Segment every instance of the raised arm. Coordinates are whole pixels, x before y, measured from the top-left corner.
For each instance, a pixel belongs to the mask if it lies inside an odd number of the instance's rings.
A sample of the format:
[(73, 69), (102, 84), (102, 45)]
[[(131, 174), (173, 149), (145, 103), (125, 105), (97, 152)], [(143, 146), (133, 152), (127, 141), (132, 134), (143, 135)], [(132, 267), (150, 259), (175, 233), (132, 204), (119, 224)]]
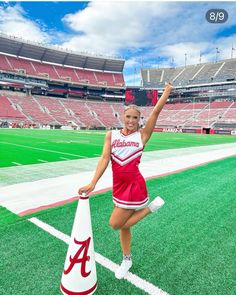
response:
[(93, 177), (91, 182), (87, 185), (83, 187), (79, 188), (78, 192), (81, 196), (82, 193), (86, 193), (87, 194), (94, 190), (95, 187), (98, 181), (101, 177), (105, 171), (108, 165), (110, 160), (111, 146), (111, 131), (110, 131), (106, 133), (105, 139), (102, 154), (97, 165), (94, 176)]
[(156, 124), (157, 119), (168, 98), (173, 88), (173, 86), (169, 83), (167, 83), (166, 82), (164, 91), (162, 95), (153, 109), (142, 131), (142, 141), (144, 145), (145, 145), (151, 136)]

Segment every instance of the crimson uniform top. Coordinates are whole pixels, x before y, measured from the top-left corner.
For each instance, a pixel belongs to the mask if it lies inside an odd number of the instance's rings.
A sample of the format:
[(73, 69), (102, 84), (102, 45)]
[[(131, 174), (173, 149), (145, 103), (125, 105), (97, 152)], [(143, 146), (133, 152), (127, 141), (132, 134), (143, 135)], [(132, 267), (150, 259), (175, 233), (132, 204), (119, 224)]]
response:
[(115, 205), (122, 208), (133, 209), (138, 209), (145, 206), (148, 201), (148, 196), (145, 181), (138, 168), (144, 147), (141, 139), (141, 135), (140, 131), (133, 132), (133, 133), (126, 136), (119, 130), (113, 130), (111, 137), (111, 157), (113, 176), (113, 201)]

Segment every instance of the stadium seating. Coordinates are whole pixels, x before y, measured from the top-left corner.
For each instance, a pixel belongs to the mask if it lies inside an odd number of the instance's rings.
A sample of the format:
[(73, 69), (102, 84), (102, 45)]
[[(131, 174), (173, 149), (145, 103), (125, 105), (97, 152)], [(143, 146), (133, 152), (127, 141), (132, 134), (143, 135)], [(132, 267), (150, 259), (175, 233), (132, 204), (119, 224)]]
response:
[(28, 120), (32, 123), (39, 124), (60, 124), (53, 117), (44, 110), (42, 108), (33, 97), (29, 96), (11, 95), (7, 95), (8, 99), (17, 106), (18, 109), (20, 109), (22, 114), (26, 116)]
[(96, 77), (98, 85), (99, 84), (103, 84), (109, 86), (115, 86), (114, 79), (113, 80), (113, 75), (109, 73), (99, 72), (94, 72), (94, 73)]
[(57, 65), (24, 59), (19, 57), (7, 56), (0, 53), (0, 70), (11, 72), (15, 72), (32, 76), (36, 76), (47, 79), (54, 80), (59, 80), (73, 82), (85, 85), (111, 86), (116, 87), (124, 87), (125, 85), (124, 78), (122, 73), (112, 73), (82, 69), (78, 69)]
[(76, 100), (70, 99), (66, 99), (68, 100), (63, 100), (63, 104), (71, 113), (76, 118), (79, 123), (80, 121), (80, 126), (89, 128), (94, 127), (104, 127), (104, 126), (100, 120), (97, 117), (94, 111), (90, 109), (89, 105), (90, 104), (85, 101)]
[[(22, 94), (18, 95), (12, 92), (4, 97), (10, 108), (10, 102), (16, 106), (21, 111), (14, 112), (13, 108), (11, 113), (8, 111), (8, 117), (15, 118), (25, 118), (25, 120), (39, 124), (54, 124), (67, 125), (71, 123), (78, 126), (85, 127), (105, 127), (109, 128), (116, 127), (120, 127), (122, 123), (120, 119), (123, 112), (123, 105), (119, 103), (98, 102), (86, 101), (71, 99), (52, 98), (40, 96), (27, 96)], [(6, 117), (2, 111), (0, 118), (4, 118)]]
[(51, 116), (58, 122), (63, 125), (67, 125), (69, 122), (73, 122), (76, 123), (73, 116), (70, 113), (64, 106), (61, 99), (54, 98), (48, 99), (48, 97), (43, 97), (37, 96), (36, 99), (41, 108), (42, 109)]
[(230, 107), (228, 107), (222, 115), (220, 119), (219, 121), (218, 119), (218, 122), (223, 123), (236, 123), (236, 102), (232, 103), (231, 103)]
[(54, 68), (56, 72), (59, 77), (60, 80), (65, 80), (73, 82), (79, 82), (79, 78), (74, 69), (67, 67), (58, 66), (54, 66)]
[(98, 121), (99, 120), (102, 124), (103, 126), (108, 127), (118, 127), (121, 125), (119, 119), (118, 121), (118, 116), (119, 116), (112, 107), (112, 104), (111, 104), (107, 102), (89, 102), (87, 104), (92, 112), (92, 109)]
[(236, 79), (236, 59), (231, 59), (230, 61), (226, 61), (223, 65), (220, 71), (220, 75), (217, 75), (214, 80), (218, 82), (222, 82), (231, 79)]
[(194, 84), (199, 84), (212, 82), (217, 74), (221, 75), (220, 74), (219, 72), (222, 65), (222, 62), (218, 62), (216, 63), (212, 63), (204, 64), (198, 73), (192, 78), (191, 83)]
[(84, 70), (80, 69), (76, 69), (75, 71), (77, 75), (79, 78), (79, 80), (85, 84), (89, 84), (96, 85), (97, 83), (97, 81), (93, 71)]
[[(194, 77), (196, 77), (198, 72), (201, 70), (202, 66), (203, 65), (196, 65), (189, 67), (185, 67), (176, 75), (174, 79), (173, 79), (173, 83), (175, 83), (175, 85), (184, 85), (189, 84), (189, 81), (194, 79)], [(165, 80), (168, 81), (172, 81), (172, 80)]]
[(8, 60), (7, 60), (6, 56), (0, 54), (0, 70), (5, 70), (9, 72), (13, 72), (14, 70), (12, 67), (12, 66)]
[(188, 65), (184, 67), (168, 68), (162, 68), (154, 69), (152, 68), (142, 69), (141, 72), (143, 84), (144, 87), (163, 87), (165, 81), (171, 81), (176, 86), (180, 86), (201, 84), (205, 84), (215, 82), (223, 82), (231, 80), (236, 80), (236, 58), (234, 58), (216, 62), (204, 63), (192, 65)]
[(214, 108), (219, 109), (226, 109), (232, 105), (232, 101), (215, 101), (211, 103), (210, 106), (211, 109), (216, 109)]
[(121, 74), (115, 73), (117, 74), (113, 74), (113, 79), (116, 86), (119, 86), (124, 87), (125, 85), (124, 76)]
[(6, 96), (0, 95), (0, 118), (3, 119), (26, 119), (26, 117), (18, 110), (17, 109), (15, 105), (9, 101), (9, 100)]
[(28, 75), (37, 76), (37, 72), (35, 68), (33, 66), (31, 62), (27, 60), (16, 58), (17, 57), (6, 56), (6, 59), (11, 66), (14, 71), (16, 72), (20, 72)]
[[(123, 103), (114, 103), (102, 101), (98, 101), (58, 98), (39, 96), (27, 96), (22, 93), (0, 91), (0, 119), (20, 120), (27, 122), (34, 123), (38, 125), (46, 124), (59, 125), (67, 125), (72, 124), (75, 126), (90, 128), (98, 127), (109, 128), (122, 126), (122, 119), (124, 108)], [(208, 102), (186, 103), (166, 104), (159, 116), (157, 123), (157, 127), (183, 127), (187, 126), (202, 127), (211, 127), (218, 123), (236, 123), (236, 102), (228, 101), (214, 101), (210, 103)], [(152, 107), (142, 107), (141, 121), (145, 122), (150, 114)]]
[(56, 80), (60, 80), (60, 78), (55, 70), (55, 68), (51, 65), (43, 63), (36, 62), (32, 62), (32, 64), (36, 71), (38, 76), (44, 77)]

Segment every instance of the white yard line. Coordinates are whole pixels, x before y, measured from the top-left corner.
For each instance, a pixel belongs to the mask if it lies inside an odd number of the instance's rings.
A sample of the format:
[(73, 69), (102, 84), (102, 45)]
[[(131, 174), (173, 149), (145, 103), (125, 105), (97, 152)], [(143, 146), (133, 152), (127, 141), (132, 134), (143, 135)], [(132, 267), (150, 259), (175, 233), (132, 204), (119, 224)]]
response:
[(63, 152), (61, 152), (54, 150), (50, 150), (41, 148), (37, 148), (29, 146), (17, 144), (15, 144), (7, 142), (3, 142), (1, 141), (0, 143), (11, 145), (22, 147), (30, 149), (43, 151), (50, 152), (56, 154), (60, 154), (73, 156), (78, 157), (82, 157), (84, 156), (80, 156), (76, 154), (67, 153)]
[(22, 166), (23, 164), (17, 162), (13, 162), (11, 163), (18, 166)]
[[(170, 295), (156, 286), (130, 272), (129, 271), (125, 278), (127, 281), (134, 285), (138, 288), (144, 291), (148, 294), (153, 295)], [(37, 226), (50, 234), (55, 237), (61, 240), (67, 244), (69, 244), (70, 240), (69, 236), (61, 232), (55, 228), (42, 221), (37, 218), (33, 217), (28, 220), (30, 221)], [(112, 272), (115, 273), (115, 272), (119, 265), (118, 265), (107, 258), (96, 252), (95, 253), (95, 258), (96, 262), (100, 264), (104, 267), (108, 269)]]
[(40, 159), (38, 159), (38, 161), (44, 163), (48, 163), (48, 161)]

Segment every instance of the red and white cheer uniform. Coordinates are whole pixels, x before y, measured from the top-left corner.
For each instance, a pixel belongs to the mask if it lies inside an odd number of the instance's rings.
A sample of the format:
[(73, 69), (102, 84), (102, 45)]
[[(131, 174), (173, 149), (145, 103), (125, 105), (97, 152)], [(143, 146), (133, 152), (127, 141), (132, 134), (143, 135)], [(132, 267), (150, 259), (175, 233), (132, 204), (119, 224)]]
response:
[(130, 209), (139, 209), (145, 206), (148, 202), (148, 195), (145, 181), (138, 168), (144, 147), (141, 139), (141, 135), (140, 131), (133, 132), (133, 133), (126, 136), (119, 130), (113, 130), (111, 138), (111, 157), (113, 176), (113, 200), (114, 204), (118, 207)]

